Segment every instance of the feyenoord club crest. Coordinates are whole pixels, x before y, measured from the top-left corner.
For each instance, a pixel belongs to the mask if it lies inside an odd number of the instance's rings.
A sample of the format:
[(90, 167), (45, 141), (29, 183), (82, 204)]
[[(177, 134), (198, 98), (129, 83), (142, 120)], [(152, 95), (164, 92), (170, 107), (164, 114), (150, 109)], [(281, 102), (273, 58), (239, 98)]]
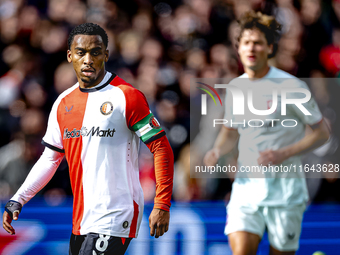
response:
[(100, 112), (104, 115), (108, 115), (112, 113), (113, 109), (113, 104), (111, 102), (107, 101), (103, 103), (100, 108)]
[(149, 122), (150, 126), (154, 129), (158, 129), (161, 128), (160, 124), (157, 119), (153, 116), (151, 116), (149, 120)]

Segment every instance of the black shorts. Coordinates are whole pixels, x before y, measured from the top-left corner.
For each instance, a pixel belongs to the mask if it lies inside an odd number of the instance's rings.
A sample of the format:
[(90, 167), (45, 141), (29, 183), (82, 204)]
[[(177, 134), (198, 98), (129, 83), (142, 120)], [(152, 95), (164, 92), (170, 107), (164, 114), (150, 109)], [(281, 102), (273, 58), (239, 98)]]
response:
[(93, 233), (90, 233), (86, 235), (76, 235), (72, 234), (70, 240), (70, 244), (69, 255), (102, 255), (100, 254), (109, 255), (123, 255), (127, 249), (132, 238), (124, 238), (105, 235)]

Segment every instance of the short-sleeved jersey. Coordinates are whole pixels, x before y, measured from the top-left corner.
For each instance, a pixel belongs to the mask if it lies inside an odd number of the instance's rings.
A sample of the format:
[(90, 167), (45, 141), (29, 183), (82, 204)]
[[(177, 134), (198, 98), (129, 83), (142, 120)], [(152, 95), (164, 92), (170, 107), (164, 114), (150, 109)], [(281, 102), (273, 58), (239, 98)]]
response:
[[(258, 166), (257, 160), (260, 156), (260, 152), (268, 149), (277, 150), (297, 142), (305, 136), (305, 125), (314, 125), (322, 120), (322, 116), (314, 99), (312, 98), (302, 105), (310, 112), (311, 115), (305, 115), (295, 104), (287, 104), (286, 109), (286, 115), (282, 115), (281, 108), (281, 93), (277, 93), (277, 108), (273, 113), (266, 115), (253, 115), (245, 110), (245, 115), (234, 115), (231, 94), (228, 90), (226, 97), (226, 106), (224, 119), (228, 120), (226, 128), (235, 128), (240, 135), (239, 142), (239, 149), (238, 166)], [(282, 163), (283, 166), (295, 166), (297, 171), (285, 172), (281, 171), (277, 172), (268, 172), (263, 174), (263, 178), (249, 178), (247, 177), (255, 176), (259, 177), (259, 174), (243, 173), (238, 173), (237, 178), (233, 184), (233, 190), (231, 199), (231, 203), (255, 204), (266, 206), (272, 206), (291, 204), (298, 204), (308, 200), (308, 194), (303, 172), (300, 172), (298, 168), (301, 164), (300, 156), (293, 156)], [(274, 67), (270, 67), (268, 74), (264, 78), (250, 82), (246, 73), (230, 82), (230, 84), (242, 89), (245, 95), (248, 90), (252, 90), (253, 104), (254, 108), (260, 110), (267, 110), (271, 108), (273, 103), (273, 90), (280, 91), (284, 88), (291, 91), (302, 88), (308, 90), (308, 86), (304, 82), (289, 74)], [(300, 92), (291, 92), (286, 94), (288, 99), (305, 97)]]
[(107, 72), (102, 82), (93, 88), (87, 89), (80, 88), (78, 83), (61, 94), (53, 105), (49, 118), (47, 130), (43, 140), (44, 145), (57, 151), (64, 152), (69, 166), (71, 184), (74, 197), (73, 210), (73, 228), (72, 232), (76, 235), (93, 232), (107, 235), (123, 237), (136, 237), (142, 218), (144, 202), (143, 194), (139, 179), (138, 157), (139, 145), (139, 139), (146, 143), (153, 141), (165, 134), (158, 122), (150, 111), (146, 99), (142, 93), (114, 74)]

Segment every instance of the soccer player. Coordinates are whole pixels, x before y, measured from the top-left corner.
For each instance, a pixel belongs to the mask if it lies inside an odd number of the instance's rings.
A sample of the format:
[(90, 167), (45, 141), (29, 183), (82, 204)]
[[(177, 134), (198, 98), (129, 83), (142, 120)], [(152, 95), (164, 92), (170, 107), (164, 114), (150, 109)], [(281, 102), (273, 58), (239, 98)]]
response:
[(157, 238), (167, 232), (169, 225), (169, 212), (173, 181), (173, 153), (163, 130), (151, 112), (143, 94), (115, 74), (105, 70), (105, 64), (108, 60), (109, 54), (107, 47), (108, 39), (106, 32), (97, 24), (85, 23), (74, 28), (69, 35), (67, 56), (68, 62), (73, 64), (78, 82), (60, 95), (53, 105), (48, 122), (47, 130), (42, 142), (46, 147), (43, 153), (30, 172), (24, 183), (6, 205), (3, 217), (3, 227), (9, 234), (15, 234), (15, 230), (11, 225), (12, 219), (17, 220), (23, 206), (47, 184), (54, 174), (65, 154), (69, 167), (71, 184), (74, 197), (73, 210), (73, 224), (69, 254), (74, 255), (124, 254), (132, 238), (136, 238), (142, 218), (144, 202), (139, 177), (138, 161), (139, 139), (143, 141), (154, 155), (156, 183), (156, 194), (154, 206), (149, 218), (150, 234)]
[[(252, 178), (251, 174), (243, 173), (238, 173), (233, 184), (231, 198), (227, 208), (227, 223), (225, 229), (225, 233), (228, 237), (230, 245), (234, 255), (255, 255), (264, 232), (267, 228), (270, 245), (270, 255), (282, 254), (291, 255), (298, 249), (302, 219), (308, 197), (306, 182), (303, 173), (291, 171), (293, 173), (272, 173), (264, 174), (262, 178)], [(238, 143), (239, 152), (238, 161), (238, 169), (247, 166), (301, 166), (301, 161), (299, 155), (323, 144), (329, 137), (328, 129), (322, 120), (322, 116), (313, 98), (303, 105), (312, 115), (304, 115), (299, 108), (292, 104), (287, 105), (287, 115), (281, 115), (280, 93), (276, 110), (267, 116), (257, 116), (257, 125), (254, 120), (248, 124), (248, 116), (233, 115), (231, 95), (227, 90), (225, 118), (229, 122), (223, 126), (215, 142), (214, 147), (204, 156), (204, 163), (209, 166), (215, 165), (220, 156), (229, 152)], [(245, 14), (240, 20), (240, 30), (238, 52), (245, 71), (243, 75), (231, 81), (230, 84), (240, 89), (251, 88), (254, 93), (253, 100), (260, 103), (256, 109), (270, 109), (274, 101), (272, 93), (272, 88), (308, 89), (307, 85), (302, 81), (283, 71), (268, 65), (268, 59), (274, 55), (276, 39), (279, 34), (280, 26), (274, 17), (251, 11)], [(296, 127), (286, 127), (281, 124), (284, 119), (296, 119)], [(305, 135), (306, 126), (311, 127), (311, 132)], [(275, 119), (265, 123), (265, 119)], [(298, 92), (291, 95), (297, 96)], [(245, 123), (240, 119), (245, 118)]]

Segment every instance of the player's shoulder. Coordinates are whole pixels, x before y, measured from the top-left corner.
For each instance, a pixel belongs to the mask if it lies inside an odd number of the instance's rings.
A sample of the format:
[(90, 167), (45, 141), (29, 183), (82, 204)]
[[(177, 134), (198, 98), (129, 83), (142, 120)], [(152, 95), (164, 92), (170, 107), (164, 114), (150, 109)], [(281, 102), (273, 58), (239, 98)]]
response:
[(300, 79), (295, 76), (284, 71), (275, 67), (271, 67), (271, 74), (267, 77), (273, 79), (277, 79), (280, 84), (281, 82), (281, 86), (285, 88), (306, 88), (308, 89), (306, 82)]
[(273, 66), (270, 66), (270, 69), (268, 75), (267, 74), (265, 78), (278, 78), (283, 79), (281, 78), (292, 79), (298, 79), (298, 78), (289, 73), (277, 68)]
[(249, 80), (248, 79), (248, 75), (245, 73), (237, 77), (232, 79), (229, 83), (230, 84), (236, 86), (238, 86), (244, 83), (245, 79)]
[[(112, 81), (111, 80), (110, 85), (114, 86), (114, 87), (118, 88), (124, 93), (125, 97), (128, 97), (129, 99), (135, 100), (133, 99), (145, 98), (144, 94), (139, 90), (131, 85), (131, 84), (127, 82), (123, 79), (116, 75)], [(132, 100), (128, 100), (130, 101)]]
[(72, 86), (71, 87), (67, 89), (59, 95), (55, 102), (56, 105), (58, 105), (62, 100), (63, 99), (76, 89), (79, 87), (78, 82)]
[(79, 87), (78, 81), (77, 83), (72, 86), (71, 87), (67, 89), (58, 96), (62, 98), (68, 95), (73, 91)]
[(133, 89), (135, 89), (131, 84), (127, 82), (123, 79), (117, 75), (115, 74), (111, 74), (114, 76), (112, 80), (110, 81), (110, 85), (114, 87), (118, 87), (118, 88), (126, 90), (126, 89), (128, 90), (132, 88)]

